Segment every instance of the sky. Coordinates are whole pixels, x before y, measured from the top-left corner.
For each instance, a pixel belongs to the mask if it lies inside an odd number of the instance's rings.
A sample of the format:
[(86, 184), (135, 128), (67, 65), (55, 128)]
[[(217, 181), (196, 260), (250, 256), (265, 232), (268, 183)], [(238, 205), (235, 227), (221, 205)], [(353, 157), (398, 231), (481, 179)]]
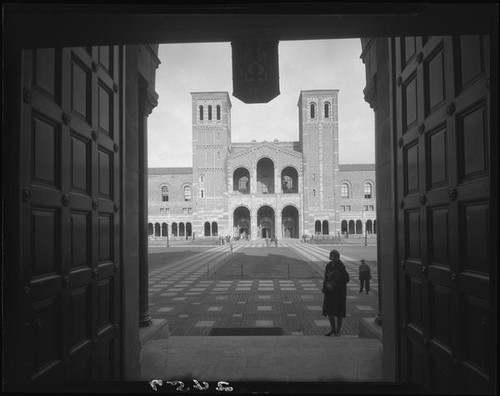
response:
[(364, 65), (360, 59), (361, 43), (358, 38), (337, 40), (282, 41), (279, 44), (279, 67), (280, 95), (267, 104), (246, 104), (232, 96), (232, 63), (230, 43), (163, 44), (159, 46), (159, 56), (161, 63), (157, 70), (155, 90), (159, 95), (158, 105), (148, 119), (148, 167), (192, 167), (192, 133), (191, 92), (228, 91), (232, 105), (231, 114), (232, 142), (269, 141), (299, 141), (299, 127), (297, 101), (301, 90), (324, 89), (338, 89), (339, 139), (339, 158), (341, 164), (364, 163), (374, 163), (374, 112), (363, 99), (363, 90), (366, 84)]

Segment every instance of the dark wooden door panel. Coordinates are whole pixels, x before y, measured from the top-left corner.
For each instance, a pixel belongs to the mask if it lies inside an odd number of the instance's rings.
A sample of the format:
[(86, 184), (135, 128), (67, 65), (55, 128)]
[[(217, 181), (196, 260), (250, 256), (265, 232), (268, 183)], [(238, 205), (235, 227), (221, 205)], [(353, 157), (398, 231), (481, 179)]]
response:
[[(76, 48), (24, 51), (24, 93), (22, 141), (24, 149), (31, 153), (22, 165), (23, 207), (22, 279), (26, 305), (22, 328), (30, 342), (23, 360), (30, 380), (41, 381), (118, 379), (119, 312), (120, 283), (118, 274), (120, 258), (119, 167), (120, 125), (118, 87), (117, 83), (120, 73), (117, 47), (107, 47), (103, 50)], [(103, 87), (107, 90), (105, 101), (101, 92)]]
[(485, 390), (489, 385), (491, 351), (486, 347), (493, 341), (489, 333), (491, 317), (489, 302), (490, 294), (490, 184), (489, 137), (488, 42), (484, 37), (472, 36), (451, 37), (407, 37), (394, 40), (395, 55), (396, 123), (397, 166), (400, 171), (397, 176), (399, 213), (399, 269), (402, 375), (402, 379), (423, 384), (428, 390), (448, 392), (462, 390), (473, 384)]

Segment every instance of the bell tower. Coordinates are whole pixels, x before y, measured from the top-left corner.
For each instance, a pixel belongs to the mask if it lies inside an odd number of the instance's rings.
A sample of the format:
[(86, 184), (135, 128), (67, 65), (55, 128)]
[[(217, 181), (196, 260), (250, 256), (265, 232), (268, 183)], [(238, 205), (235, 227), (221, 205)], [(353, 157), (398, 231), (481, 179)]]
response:
[[(205, 223), (209, 222), (211, 226), (210, 234), (226, 235), (229, 230), (222, 229), (227, 222), (225, 213), (227, 206), (227, 178), (225, 174), (228, 154), (231, 150), (231, 101), (227, 92), (193, 92), (192, 98), (193, 184), (194, 221), (193, 228), (196, 235), (202, 236), (206, 235)], [(216, 227), (212, 228), (213, 222), (217, 223)]]
[(303, 154), (304, 184), (304, 233), (311, 234), (318, 232), (317, 221), (321, 224), (319, 231), (322, 234), (336, 235), (340, 230), (340, 215), (337, 203), (340, 196), (339, 185), (338, 116), (338, 90), (307, 90), (300, 93), (298, 102), (299, 114), (299, 143)]

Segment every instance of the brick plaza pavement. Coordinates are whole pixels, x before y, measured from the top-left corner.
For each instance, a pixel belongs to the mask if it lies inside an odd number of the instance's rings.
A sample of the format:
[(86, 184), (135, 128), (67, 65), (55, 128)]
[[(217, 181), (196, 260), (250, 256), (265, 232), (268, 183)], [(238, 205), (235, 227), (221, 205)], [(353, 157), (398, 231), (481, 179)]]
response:
[[(280, 327), (283, 335), (320, 335), (329, 331), (330, 326), (327, 318), (321, 315), (323, 296), (321, 290), (323, 278), (323, 268), (327, 261), (329, 250), (317, 245), (304, 244), (296, 240), (280, 241), (279, 247), (267, 247), (262, 239), (245, 242), (235, 242), (232, 254), (228, 245), (223, 246), (151, 248), (149, 262), (150, 276), (149, 295), (151, 316), (156, 319), (167, 319), (171, 336), (207, 336), (215, 328), (235, 328)], [(351, 278), (348, 284), (347, 301), (347, 316), (344, 320), (341, 332), (343, 336), (357, 336), (360, 318), (377, 316), (377, 276), (375, 262), (368, 261), (372, 269), (371, 294), (359, 294), (358, 270), (359, 262), (342, 255), (342, 245), (338, 249)]]

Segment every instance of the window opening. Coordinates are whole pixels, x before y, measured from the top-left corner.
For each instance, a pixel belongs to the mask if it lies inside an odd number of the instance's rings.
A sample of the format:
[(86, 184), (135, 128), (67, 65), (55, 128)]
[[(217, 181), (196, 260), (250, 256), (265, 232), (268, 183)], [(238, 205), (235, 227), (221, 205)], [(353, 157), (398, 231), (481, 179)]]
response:
[(168, 188), (167, 186), (163, 186), (161, 189), (161, 194), (163, 203), (164, 202), (168, 202), (169, 199), (168, 194)]
[(310, 105), (310, 118), (313, 119), (315, 118), (315, 105), (316, 104), (312, 103)]
[(349, 198), (349, 187), (347, 183), (342, 183), (341, 188), (341, 198)]
[(184, 200), (187, 201), (191, 201), (191, 187), (189, 186), (185, 186), (184, 189)]
[(364, 197), (368, 199), (372, 197), (372, 188), (371, 184), (367, 182), (367, 183), (364, 184)]

